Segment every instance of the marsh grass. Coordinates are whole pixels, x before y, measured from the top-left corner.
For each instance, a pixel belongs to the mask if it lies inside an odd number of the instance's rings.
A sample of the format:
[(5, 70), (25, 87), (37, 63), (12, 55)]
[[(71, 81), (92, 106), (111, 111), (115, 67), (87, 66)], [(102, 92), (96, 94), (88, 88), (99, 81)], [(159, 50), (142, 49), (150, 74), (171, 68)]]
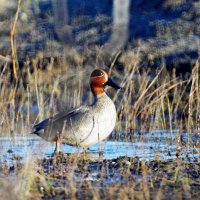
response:
[[(189, 198), (196, 197), (195, 194), (191, 194), (195, 187), (194, 185), (200, 183), (193, 177), (185, 177), (185, 174), (189, 167), (177, 160), (175, 167), (173, 163), (167, 164), (167, 168), (161, 167), (156, 170), (159, 160), (155, 159), (156, 164), (148, 163), (144, 161), (140, 162), (123, 160), (113, 161), (120, 165), (115, 178), (123, 177), (122, 180), (125, 180), (126, 184), (122, 181), (112, 183), (113, 175), (108, 174), (112, 163), (105, 165), (106, 161), (98, 161), (96, 164), (98, 169), (97, 174), (98, 176), (93, 179), (87, 178), (92, 171), (87, 171), (88, 167), (94, 161), (82, 161), (79, 157), (75, 156), (72, 158), (67, 157), (67, 161), (61, 159), (57, 164), (49, 165), (48, 171), (44, 164), (32, 159), (28, 160), (19, 171), (14, 178), (17, 183), (6, 183), (2, 180), (4, 190), (12, 189), (12, 194), (9, 198), (14, 194), (20, 199), (37, 199), (64, 196), (67, 198), (82, 198), (81, 193), (86, 198), (103, 199), (106, 197), (109, 199), (117, 198), (130, 199), (150, 199), (155, 197), (155, 199), (165, 198), (163, 191), (173, 188), (172, 197), (179, 195)], [(130, 136), (137, 132), (143, 133), (157, 129), (162, 129), (187, 131), (188, 135), (197, 130), (199, 111), (199, 60), (197, 60), (188, 79), (184, 79), (175, 75), (175, 68), (172, 72), (166, 71), (165, 62), (161, 63), (161, 68), (152, 73), (151, 69), (141, 67), (141, 59), (140, 57), (139, 50), (135, 52), (125, 52), (120, 56), (119, 60), (123, 65), (123, 71), (119, 72), (113, 66), (112, 75), (123, 86), (123, 90), (116, 92), (108, 89), (108, 93), (115, 102), (118, 114), (118, 118), (115, 133), (112, 138), (118, 139), (120, 134), (125, 132), (125, 140), (129, 141)], [(1, 130), (1, 135), (8, 136), (12, 138), (16, 136), (29, 136), (30, 129), (33, 124), (64, 109), (69, 109), (84, 104), (92, 103), (92, 96), (90, 93), (88, 77), (96, 62), (96, 59), (87, 64), (88, 50), (86, 54), (80, 55), (80, 60), (78, 53), (71, 54), (65, 59), (51, 58), (49, 59), (43, 58), (41, 54), (37, 59), (27, 61), (25, 67), (21, 68), (20, 72), (23, 78), (19, 79), (16, 90), (16, 81), (11, 82), (12, 75), (8, 69), (8, 61), (4, 61), (3, 69), (0, 75), (1, 79), (0, 86), (0, 106), (1, 114), (0, 118)], [(105, 177), (110, 177), (111, 182), (107, 184)], [(82, 177), (81, 181), (77, 181), (77, 173)], [(188, 147), (192, 144), (189, 138), (187, 142)], [(164, 174), (163, 178), (158, 178), (160, 174)], [(181, 194), (176, 188), (183, 190)], [(97, 56), (93, 51), (93, 57)], [(138, 179), (132, 175), (138, 175)], [(194, 173), (198, 170), (194, 168)], [(18, 191), (22, 191), (19, 196)], [(87, 65), (83, 65), (86, 61)]]
[[(119, 121), (123, 122), (123, 119), (126, 119), (126, 130), (131, 128), (134, 129), (145, 126), (147, 130), (152, 130), (156, 128), (169, 129), (179, 129), (179, 127), (185, 127), (187, 131), (195, 130), (199, 109), (199, 92), (198, 94), (199, 86), (199, 61), (196, 62), (192, 70), (191, 76), (186, 80), (176, 76), (175, 73), (175, 68), (171, 73), (166, 70), (165, 63), (161, 63), (161, 67), (152, 77), (151, 69), (141, 69), (138, 64), (135, 68), (136, 59), (133, 59), (132, 63), (128, 59), (124, 59), (129, 63), (128, 67), (124, 62), (125, 68), (130, 70), (127, 72), (128, 76), (127, 81), (124, 85), (125, 89), (124, 93), (124, 99), (122, 96), (118, 109), (119, 115), (121, 120)], [(135, 119), (141, 123), (136, 123)]]
[[(134, 130), (139, 129), (149, 131), (157, 128), (164, 129), (178, 129), (182, 126), (188, 132), (196, 130), (199, 113), (199, 60), (195, 63), (189, 78), (185, 79), (176, 76), (174, 69), (171, 73), (166, 70), (165, 62), (153, 75), (151, 69), (141, 68), (139, 55), (135, 54), (130, 61), (126, 56), (126, 51), (120, 59), (124, 67), (123, 76), (113, 68), (113, 74), (119, 83), (121, 82), (123, 89), (115, 94), (114, 91), (108, 90), (109, 94), (113, 99), (116, 104), (118, 115), (118, 119), (117, 130), (121, 131), (124, 130), (129, 134), (130, 130)], [(81, 63), (77, 63), (75, 58), (73, 67), (68, 67), (70, 64), (68, 60), (55, 62), (52, 57), (48, 62), (40, 58), (26, 64), (21, 71), (22, 76), (17, 86), (17, 94), (15, 83), (10, 82), (10, 73), (9, 69), (5, 70), (7, 63), (5, 63), (1, 75), (1, 81), (0, 85), (1, 89), (1, 110), (2, 114), (0, 120), (2, 130), (5, 129), (2, 133), (21, 132), (28, 132), (31, 125), (44, 118), (54, 114), (59, 111), (76, 107), (82, 104), (87, 104), (92, 102), (92, 96), (90, 93), (88, 77), (93, 69), (92, 65), (85, 66)], [(43, 70), (42, 65), (46, 65)]]
[(180, 159), (177, 159), (173, 161), (162, 161), (156, 160), (148, 162), (144, 160), (140, 162), (138, 158), (132, 158), (122, 157), (117, 159), (100, 161), (96, 160), (83, 160), (82, 155), (60, 155), (56, 161), (51, 159), (45, 159), (37, 161), (31, 161), (24, 165), (17, 175), (17, 176), (12, 177), (12, 175), (7, 183), (1, 177), (0, 181), (4, 183), (1, 188), (2, 192), (7, 190), (11, 191), (7, 195), (7, 199), (11, 199), (12, 195), (15, 194), (15, 199), (55, 199), (59, 198), (76, 199), (116, 199), (161, 199), (176, 198), (178, 195), (180, 198), (193, 199), (198, 199), (199, 192), (198, 187), (200, 183), (197, 174), (200, 166), (198, 164), (190, 163), (186, 163)]

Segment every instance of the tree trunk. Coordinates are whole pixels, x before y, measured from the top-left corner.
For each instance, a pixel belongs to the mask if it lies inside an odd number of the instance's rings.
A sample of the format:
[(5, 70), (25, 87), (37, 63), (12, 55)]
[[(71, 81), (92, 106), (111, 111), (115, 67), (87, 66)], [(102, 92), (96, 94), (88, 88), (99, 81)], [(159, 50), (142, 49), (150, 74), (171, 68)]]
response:
[(114, 55), (123, 48), (127, 41), (129, 35), (129, 31), (128, 27), (129, 23), (129, 14), (130, 0), (114, 0), (113, 15), (113, 21), (112, 34), (110, 39), (105, 45), (103, 49), (103, 54), (108, 54), (112, 56)]
[(64, 43), (67, 44), (71, 44), (72, 42), (72, 33), (71, 28), (68, 24), (69, 22), (68, 17), (68, 13), (67, 0), (52, 0), (53, 9), (54, 17), (54, 25), (55, 31), (59, 40)]

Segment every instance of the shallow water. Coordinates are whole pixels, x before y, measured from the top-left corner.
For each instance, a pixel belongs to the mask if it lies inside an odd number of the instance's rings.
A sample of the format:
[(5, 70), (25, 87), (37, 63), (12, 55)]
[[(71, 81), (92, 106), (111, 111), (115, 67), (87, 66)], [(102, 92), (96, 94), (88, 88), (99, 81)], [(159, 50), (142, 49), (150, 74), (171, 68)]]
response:
[[(157, 159), (172, 159), (176, 158), (177, 149), (181, 149), (178, 157), (184, 158), (189, 161), (195, 161), (196, 158), (200, 158), (200, 145), (196, 145), (199, 141), (200, 137), (194, 134), (190, 134), (184, 133), (181, 135), (182, 139), (182, 147), (178, 142), (179, 131), (170, 132), (157, 130), (153, 132), (141, 134), (137, 134), (133, 137), (132, 142), (120, 141), (105, 141), (100, 144), (93, 145), (88, 151), (90, 156), (94, 158), (100, 157), (98, 153), (100, 149), (103, 153), (102, 159), (110, 159), (117, 158), (121, 156), (136, 157), (136, 156), (140, 159), (150, 160)], [(36, 136), (31, 137), (0, 137), (0, 164), (5, 163), (9, 165), (14, 163), (16, 160), (24, 162), (28, 159), (50, 157), (54, 150), (55, 144), (47, 142)], [(80, 148), (72, 147), (66, 144), (62, 144), (60, 150), (64, 153), (79, 153), (84, 151)]]

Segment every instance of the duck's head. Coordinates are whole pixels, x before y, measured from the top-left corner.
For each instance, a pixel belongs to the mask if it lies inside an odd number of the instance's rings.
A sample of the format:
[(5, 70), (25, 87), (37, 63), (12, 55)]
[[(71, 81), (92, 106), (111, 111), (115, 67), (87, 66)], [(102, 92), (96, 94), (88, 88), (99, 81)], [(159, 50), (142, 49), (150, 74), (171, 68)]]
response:
[(90, 86), (93, 94), (96, 95), (100, 95), (104, 93), (105, 92), (105, 88), (107, 85), (112, 87), (116, 89), (120, 89), (122, 87), (120, 87), (115, 83), (113, 81), (109, 76), (109, 75), (105, 70), (101, 69), (95, 69), (92, 73), (90, 77)]

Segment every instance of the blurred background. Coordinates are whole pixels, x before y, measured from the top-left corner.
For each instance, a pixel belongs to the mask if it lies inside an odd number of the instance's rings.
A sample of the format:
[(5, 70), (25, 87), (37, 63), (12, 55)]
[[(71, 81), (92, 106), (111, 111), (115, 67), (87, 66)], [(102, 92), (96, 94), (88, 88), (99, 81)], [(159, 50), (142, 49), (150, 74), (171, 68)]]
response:
[[(124, 50), (131, 50), (135, 48), (140, 48), (140, 54), (148, 61), (148, 65), (154, 66), (159, 64), (159, 59), (164, 58), (168, 65), (181, 65), (189, 70), (193, 61), (197, 59), (199, 55), (200, 39), (200, 2), (197, 0), (159, 0), (150, 1), (144, 0), (103, 0), (99, 1), (91, 0), (35, 0), (33, 1), (27, 0), (21, 2), (19, 16), (17, 24), (15, 41), (19, 60), (27, 56), (36, 57), (40, 51), (45, 57), (54, 56), (54, 55), (61, 56), (69, 54), (73, 46), (79, 52), (83, 51), (87, 48), (94, 50), (96, 45), (101, 46), (101, 52), (105, 57), (102, 62), (109, 63), (108, 56), (113, 56), (116, 52)], [(0, 54), (4, 56), (10, 55), (10, 34), (11, 26), (14, 20), (18, 2), (15, 0), (0, 0), (1, 5), (0, 12)]]

